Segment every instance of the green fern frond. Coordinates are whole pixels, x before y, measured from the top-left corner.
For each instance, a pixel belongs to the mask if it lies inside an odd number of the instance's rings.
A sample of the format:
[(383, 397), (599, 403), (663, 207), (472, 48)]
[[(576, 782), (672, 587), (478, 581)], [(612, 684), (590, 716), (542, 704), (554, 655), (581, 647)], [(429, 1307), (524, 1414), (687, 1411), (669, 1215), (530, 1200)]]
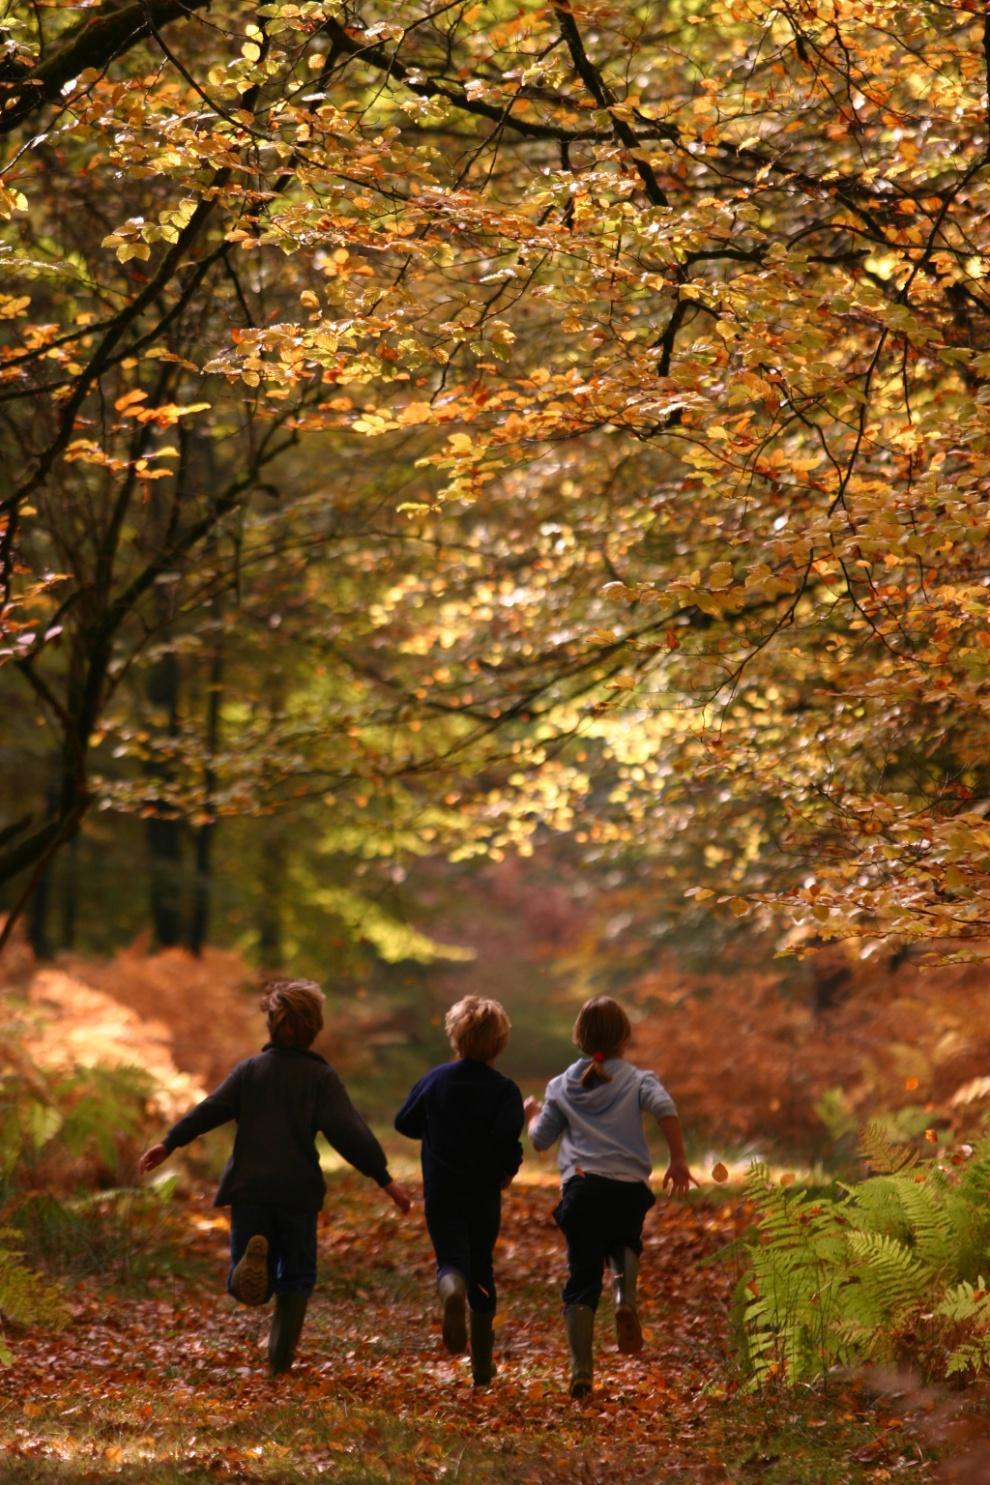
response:
[(917, 1164), (919, 1154), (908, 1146), (895, 1144), (891, 1139), (884, 1124), (878, 1121), (868, 1121), (860, 1130), (857, 1150), (861, 1158), (878, 1174), (895, 1174), (911, 1168)]
[(982, 1277), (974, 1284), (966, 1280), (947, 1290), (941, 1302), (935, 1309), (936, 1314), (949, 1320), (958, 1322), (971, 1321), (975, 1319), (990, 1322), (990, 1291)]
[(955, 1348), (946, 1361), (944, 1370), (946, 1377), (968, 1374), (977, 1375), (985, 1370), (990, 1370), (990, 1336), (981, 1342), (967, 1342)]
[(851, 1253), (858, 1262), (858, 1277), (860, 1282), (872, 1286), (886, 1307), (893, 1308), (898, 1304), (910, 1302), (918, 1295), (924, 1274), (924, 1268), (904, 1243), (895, 1237), (886, 1234), (853, 1231), (848, 1234), (847, 1241)]
[(990, 1136), (986, 1136), (975, 1144), (972, 1155), (961, 1169), (959, 1193), (965, 1200), (984, 1201), (990, 1188)]
[(934, 1268), (941, 1268), (951, 1262), (957, 1215), (956, 1207), (947, 1197), (947, 1193), (931, 1180), (901, 1179), (897, 1181), (897, 1197), (909, 1229), (911, 1246), (919, 1259)]
[[(775, 1187), (761, 1169), (751, 1183), (758, 1237), (747, 1244), (750, 1268), (738, 1311), (745, 1332), (744, 1349), (756, 1382), (782, 1378), (791, 1384), (825, 1374), (829, 1368), (865, 1360), (890, 1361), (901, 1358), (905, 1344), (923, 1345), (922, 1364), (936, 1362), (938, 1373), (990, 1371), (990, 1292), (983, 1277), (990, 1252), (990, 1139), (962, 1167), (946, 1170), (935, 1158), (850, 1185), (839, 1200), (817, 1199), (798, 1189)], [(872, 1144), (872, 1155), (884, 1153)]]
[[(22, 1325), (42, 1325), (59, 1328), (66, 1322), (68, 1315), (64, 1294), (60, 1289), (43, 1278), (26, 1263), (20, 1248), (10, 1245), (19, 1235), (8, 1229), (0, 1229), (0, 1322), (11, 1322)], [(0, 1337), (0, 1364), (9, 1364), (12, 1357), (8, 1348)]]

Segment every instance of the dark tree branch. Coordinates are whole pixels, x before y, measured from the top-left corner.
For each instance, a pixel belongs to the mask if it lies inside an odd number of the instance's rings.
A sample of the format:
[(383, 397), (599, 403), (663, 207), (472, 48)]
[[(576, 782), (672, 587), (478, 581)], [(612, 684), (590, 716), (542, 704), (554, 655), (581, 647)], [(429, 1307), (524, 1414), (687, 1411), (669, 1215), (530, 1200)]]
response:
[(640, 139), (628, 123), (616, 111), (616, 99), (587, 55), (580, 32), (574, 19), (568, 0), (553, 0), (554, 9), (559, 19), (562, 35), (568, 47), (577, 72), (599, 107), (609, 112), (615, 136), (623, 146), (633, 154), (633, 163), (643, 183), (648, 197), (653, 205), (664, 206), (668, 204), (667, 196), (660, 185), (651, 166), (637, 154), (642, 148)]
[(119, 7), (104, 6), (101, 12), (82, 21), (56, 50), (40, 59), (35, 68), (14, 80), (7, 78), (0, 80), (0, 135), (11, 133), (28, 117), (45, 104), (59, 100), (64, 84), (89, 68), (104, 69), (111, 60), (127, 51), (154, 28), (209, 6), (211, 0), (134, 0)]
[(338, 51), (350, 57), (359, 59), (393, 78), (421, 97), (442, 97), (460, 109), (486, 119), (528, 138), (571, 142), (580, 141), (604, 141), (612, 137), (608, 130), (568, 130), (560, 126), (521, 120), (508, 114), (504, 106), (497, 106), (476, 98), (469, 98), (463, 90), (448, 87), (431, 79), (413, 75), (397, 58), (378, 46), (361, 42), (349, 35), (338, 21), (331, 19), (325, 23), (324, 29)]

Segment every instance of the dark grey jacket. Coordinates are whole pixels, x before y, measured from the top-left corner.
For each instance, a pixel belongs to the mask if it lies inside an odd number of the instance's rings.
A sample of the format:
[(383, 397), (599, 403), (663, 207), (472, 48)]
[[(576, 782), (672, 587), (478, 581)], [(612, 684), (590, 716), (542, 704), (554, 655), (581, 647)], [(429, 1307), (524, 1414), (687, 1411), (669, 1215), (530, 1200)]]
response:
[(238, 1121), (234, 1147), (219, 1184), (214, 1205), (246, 1202), (316, 1210), (322, 1206), (326, 1191), (315, 1141), (321, 1131), (336, 1151), (355, 1168), (383, 1186), (391, 1181), (385, 1154), (373, 1133), (353, 1106), (338, 1074), (317, 1054), (307, 1050), (279, 1048), (269, 1044), (258, 1054), (239, 1063), (217, 1089), (176, 1123), (163, 1140), (170, 1151), (231, 1120)]

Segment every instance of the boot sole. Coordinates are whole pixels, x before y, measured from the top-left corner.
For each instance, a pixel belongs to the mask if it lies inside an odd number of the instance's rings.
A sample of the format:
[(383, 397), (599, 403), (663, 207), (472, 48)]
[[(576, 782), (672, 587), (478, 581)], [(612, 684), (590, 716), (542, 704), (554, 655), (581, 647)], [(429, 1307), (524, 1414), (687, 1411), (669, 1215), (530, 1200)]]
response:
[(244, 1254), (236, 1266), (231, 1277), (231, 1290), (242, 1303), (253, 1306), (262, 1305), (267, 1298), (268, 1282), (268, 1241), (263, 1235), (255, 1235), (250, 1238)]
[(442, 1333), (444, 1345), (449, 1354), (457, 1355), (462, 1354), (468, 1349), (466, 1306), (465, 1296), (461, 1293), (451, 1293), (445, 1298), (443, 1308)]
[(615, 1317), (618, 1347), (621, 1354), (637, 1354), (643, 1350), (643, 1338), (638, 1314), (633, 1308), (623, 1307), (616, 1311)]
[(571, 1397), (577, 1399), (585, 1398), (590, 1395), (593, 1389), (593, 1384), (591, 1380), (586, 1378), (576, 1378), (570, 1382), (569, 1392)]

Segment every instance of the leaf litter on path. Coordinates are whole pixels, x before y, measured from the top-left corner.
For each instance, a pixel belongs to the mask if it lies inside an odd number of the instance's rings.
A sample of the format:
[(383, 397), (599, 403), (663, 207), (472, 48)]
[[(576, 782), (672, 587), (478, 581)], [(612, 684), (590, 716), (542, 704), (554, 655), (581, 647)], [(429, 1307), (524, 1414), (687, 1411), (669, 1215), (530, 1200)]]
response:
[(163, 1271), (135, 1295), (116, 1294), (90, 1282), (74, 1291), (71, 1324), (58, 1336), (35, 1330), (17, 1337), (15, 1363), (0, 1375), (0, 1477), (6, 1485), (68, 1485), (115, 1480), (165, 1482), (233, 1480), (270, 1485), (325, 1478), (368, 1485), (417, 1485), (442, 1481), (634, 1485), (664, 1481), (700, 1485), (758, 1480), (787, 1485), (934, 1479), (924, 1452), (894, 1419), (876, 1427), (878, 1403), (847, 1390), (840, 1401), (812, 1393), (748, 1396), (730, 1356), (728, 1317), (735, 1269), (717, 1258), (748, 1223), (744, 1207), (721, 1190), (716, 1201), (660, 1202), (646, 1223), (641, 1274), (645, 1350), (638, 1357), (618, 1354), (607, 1296), (596, 1324), (596, 1388), (578, 1404), (566, 1392), (566, 1344), (559, 1310), (565, 1248), (551, 1216), (555, 1195), (547, 1186), (518, 1183), (506, 1195), (496, 1266), (500, 1297), (496, 1333), (498, 1375), (488, 1391), (471, 1387), (469, 1360), (445, 1355), (434, 1296), (432, 1256), (418, 1206), (407, 1220), (384, 1208), (376, 1188), (347, 1173), (333, 1178), (320, 1233), (320, 1275), (293, 1373), (271, 1382), (264, 1371), (268, 1313), (238, 1307), (224, 1292), (224, 1233), (208, 1220), (207, 1196), (174, 1210), (185, 1260), (193, 1249), (203, 1276), (197, 1280)]

